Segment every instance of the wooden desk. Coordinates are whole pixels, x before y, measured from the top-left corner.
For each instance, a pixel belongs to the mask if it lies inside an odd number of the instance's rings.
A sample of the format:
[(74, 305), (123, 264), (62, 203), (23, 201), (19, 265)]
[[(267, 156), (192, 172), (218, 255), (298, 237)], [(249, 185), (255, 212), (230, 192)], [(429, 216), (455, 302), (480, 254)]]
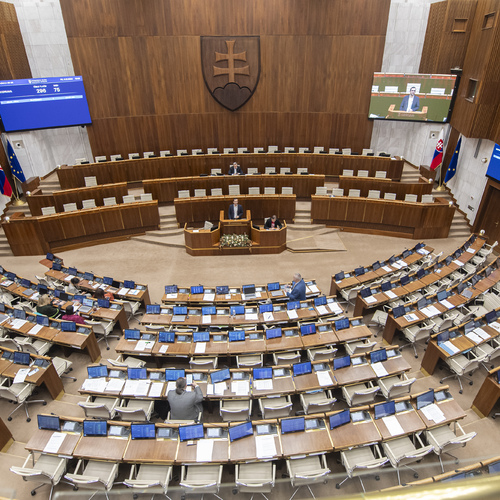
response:
[(464, 419), (466, 415), (464, 411), (457, 402), (453, 399), (449, 399), (436, 403), (435, 403), (443, 413), (445, 417), (444, 421), (437, 423), (433, 421), (428, 420), (422, 411), (423, 410), (417, 410), (417, 412), (427, 429), (435, 427), (442, 426), (460, 419)]
[(121, 437), (115, 437), (111, 438), (106, 436), (82, 436), (75, 449), (72, 455), (76, 458), (113, 461), (119, 462), (123, 460), (124, 454), (129, 442), (129, 437), (125, 438)]
[[(183, 442), (179, 441), (177, 452), (176, 462), (180, 464), (190, 464), (197, 463), (197, 442), (200, 440), (195, 440), (195, 444), (189, 444), (188, 440)], [(208, 463), (224, 463), (229, 461), (229, 437), (225, 438), (219, 438), (213, 439), (214, 442), (212, 456), (212, 460)]]
[(0, 417), (0, 451), (2, 452), (6, 452), (10, 446), (10, 445), (13, 441), (13, 437), (12, 434), (6, 425)]
[(396, 437), (400, 437), (403, 435), (407, 435), (422, 431), (426, 429), (426, 426), (415, 409), (412, 409), (407, 411), (396, 413), (395, 416), (403, 429), (403, 434), (392, 435), (386, 425), (383, 418), (374, 420), (376, 426), (383, 440), (387, 440)]
[[(371, 419), (355, 423), (351, 421), (348, 423), (339, 427), (329, 430), (330, 437), (333, 444), (334, 450), (338, 450), (380, 442), (382, 438), (373, 420)], [(336, 412), (326, 413), (327, 418), (326, 421), (329, 428), (329, 416)], [(362, 408), (351, 409), (351, 413), (358, 411)]]
[(491, 370), (481, 386), (472, 404), (472, 407), (480, 416), (485, 417), (489, 416), (500, 396), (500, 385), (498, 382), (498, 372), (500, 367)]
[(324, 429), (305, 430), (307, 431), (282, 434), (280, 432), (280, 438), (282, 447), (283, 455), (286, 458), (298, 455), (309, 455), (324, 452), (329, 452), (333, 450), (333, 446), (328, 428), (322, 428)]
[(331, 370), (325, 370), (330, 376), (332, 381), (332, 385), (325, 386), (321, 385), (318, 379), (318, 372), (315, 372), (313, 367), (313, 372), (311, 373), (293, 377), (294, 384), (297, 392), (301, 392), (301, 393), (313, 390), (333, 388), (335, 385), (335, 378)]
[(176, 458), (178, 445), (179, 443), (178, 438), (173, 439), (169, 438), (161, 439), (157, 438), (155, 439), (131, 439), (124, 454), (123, 459), (125, 462), (136, 463), (150, 463), (173, 464)]
[(296, 392), (296, 389), (291, 375), (287, 376), (277, 377), (273, 376), (272, 383), (273, 387), (271, 388), (273, 389), (261, 390), (256, 389), (255, 382), (257, 381), (253, 381), (252, 389), (252, 393), (253, 397), (257, 398), (262, 397), (282, 395), (292, 394)]
[[(54, 431), (42, 429), (38, 429), (25, 446), (26, 449), (32, 452), (43, 452), (46, 446), (54, 433)], [(72, 456), (77, 445), (81, 437), (81, 433), (75, 433), (65, 432), (65, 437), (57, 453), (57, 456), (66, 457)]]
[(339, 386), (349, 385), (356, 383), (362, 383), (367, 381), (376, 379), (376, 375), (369, 363), (365, 363), (360, 365), (346, 367), (333, 371), (334, 376), (336, 381)]
[[(256, 443), (257, 435), (255, 429), (255, 423), (254, 426), (254, 435), (243, 438), (230, 443), (230, 462), (244, 462), (264, 460), (272, 460), (281, 458), (282, 454), (280, 439), (278, 433), (274, 434), (273, 433), (276, 450), (276, 454), (274, 456), (261, 459), (257, 456)], [(269, 421), (260, 421), (259, 424), (269, 423)], [(274, 425), (276, 425), (278, 421), (274, 421)]]
[[(433, 375), (439, 359), (446, 360), (450, 358), (450, 354), (439, 346), (436, 339), (431, 339), (428, 344), (423, 359), (422, 357), (421, 369), (424, 374)], [(449, 341), (461, 351), (469, 349), (476, 345), (465, 336), (459, 336)]]

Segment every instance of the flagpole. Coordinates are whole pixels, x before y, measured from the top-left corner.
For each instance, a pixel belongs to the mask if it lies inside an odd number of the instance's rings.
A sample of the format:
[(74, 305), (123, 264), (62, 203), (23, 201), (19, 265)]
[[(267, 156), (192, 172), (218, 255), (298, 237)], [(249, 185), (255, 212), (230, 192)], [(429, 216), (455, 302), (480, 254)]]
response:
[(16, 177), (13, 175), (14, 185), (15, 189), (14, 190), (14, 198), (13, 205), (15, 206), (19, 206), (24, 205), (25, 202), (21, 200), (19, 196), (19, 192), (17, 184), (18, 181)]
[(443, 163), (441, 161), (441, 163), (439, 166), (439, 181), (438, 186), (435, 191), (442, 192), (446, 190), (443, 184), (442, 179), (442, 167)]

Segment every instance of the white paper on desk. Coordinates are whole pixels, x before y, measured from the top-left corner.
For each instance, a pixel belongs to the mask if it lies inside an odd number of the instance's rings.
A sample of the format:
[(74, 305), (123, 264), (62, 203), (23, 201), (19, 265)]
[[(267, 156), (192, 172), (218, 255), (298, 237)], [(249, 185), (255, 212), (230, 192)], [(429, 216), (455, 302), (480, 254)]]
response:
[(274, 321), (274, 316), (272, 312), (264, 312), (263, 315), (264, 321), (268, 322), (270, 321)]
[(169, 299), (177, 299), (178, 297), (178, 293), (168, 293), (170, 294), (166, 294), (166, 298)]
[(400, 268), (401, 270), (401, 265), (397, 262), (395, 262), (391, 264), (393, 268), (395, 268), (399, 270)]
[(460, 349), (459, 349), (455, 346), (449, 341), (447, 341), (442, 344), (447, 347), (453, 354), (460, 352)]
[(470, 253), (474, 254), (476, 251), (475, 249), (469, 247), (466, 251), (469, 253)]
[(470, 332), (466, 334), (467, 339), (468, 338), (473, 342), (476, 344), (480, 343), (483, 339), (473, 331)]
[(40, 295), (39, 292), (35, 292), (34, 295), (33, 293), (30, 299), (32, 301), (37, 301)]
[(383, 417), (382, 419), (388, 430), (392, 437), (393, 436), (399, 435), (404, 433), (404, 430), (400, 424), (396, 416), (392, 414), (392, 416)]
[(500, 332), (500, 323), (496, 322), (494, 322), (487, 325), (489, 326), (496, 330)]
[(147, 396), (150, 387), (151, 381), (149, 380), (138, 380), (136, 391), (134, 395), (137, 396)]
[(384, 292), (383, 292), (388, 298), (392, 299), (397, 298), (397, 295), (393, 292), (389, 290)]
[(441, 314), (440, 312), (435, 306), (431, 305), (422, 309), (421, 310), (422, 313), (429, 318), (437, 315)]
[(213, 448), (214, 444), (214, 439), (197, 439), (196, 460), (198, 462), (208, 462), (212, 461)]
[(62, 279), (65, 281), (69, 281), (75, 276), (71, 275), (68, 275)]
[(464, 264), (464, 263), (456, 259), (452, 261), (454, 263), (459, 266), (463, 266)]
[(211, 315), (202, 315), (202, 324), (211, 324)]
[(401, 260), (396, 261), (396, 263), (401, 267), (399, 268), (407, 267), (408, 265), (405, 261), (400, 259)]
[(316, 373), (318, 381), (318, 382), (322, 387), (327, 386), (332, 386), (333, 384), (330, 374), (328, 371), (318, 371)]
[(319, 290), (317, 286), (313, 284), (314, 285), (310, 285), (307, 287), (311, 293), (319, 293)]
[(250, 391), (250, 387), (249, 382), (248, 380), (239, 380), (237, 381), (232, 381), (231, 384), (231, 392), (232, 392), (239, 396), (248, 396)]
[(255, 438), (256, 452), (257, 458), (261, 459), (265, 458), (274, 457), (277, 453), (275, 442), (275, 438), (274, 435), (256, 435)]
[(203, 301), (212, 302), (215, 300), (215, 293), (205, 293), (203, 297)]
[(227, 388), (227, 385), (225, 381), (221, 382), (220, 382), (213, 384), (214, 388), (214, 394), (222, 396)]
[(127, 381), (126, 379), (125, 385), (122, 391), (122, 395), (127, 396), (125, 395), (129, 395), (132, 396), (136, 394), (139, 382), (141, 381), (137, 380), (132, 380), (128, 379)]
[(129, 295), (137, 295), (139, 294), (141, 290), (137, 289), (134, 289), (129, 291)]
[(440, 301), (439, 303), (448, 309), (452, 309), (455, 307), (449, 301), (445, 299), (445, 300)]
[(34, 326), (26, 333), (30, 335), (35, 335), (40, 332), (43, 327), (43, 325), (38, 325), (38, 324)]
[(261, 298), (262, 296), (262, 295), (260, 291), (256, 291), (255, 294), (255, 295), (257, 298)]
[(380, 378), (388, 375), (388, 373), (384, 366), (383, 366), (382, 362), (375, 362), (377, 363), (372, 363), (371, 366), (378, 378), (379, 377)]
[(201, 354), (205, 353), (206, 349), (206, 342), (196, 342), (195, 349), (195, 353), (197, 354)]
[(99, 287), (100, 288), (104, 290), (106, 290), (108, 286), (109, 285), (107, 285), (103, 283), (104, 284), (100, 284)]
[(151, 385), (149, 392), (149, 397), (154, 398), (158, 398), (161, 396), (164, 385), (164, 383), (162, 382), (152, 382)]
[(404, 318), (407, 322), (411, 322), (416, 321), (418, 320), (418, 316), (414, 313), (410, 313), (405, 315), (404, 314)]
[(31, 370), (28, 374), (28, 376), (32, 376), (38, 372), (40, 368), (36, 367), (32, 369)]
[(207, 384), (207, 395), (214, 395), (214, 384)]
[(59, 432), (54, 432), (49, 440), (43, 450), (43, 453), (54, 453), (52, 454), (58, 453), (59, 450), (67, 434)]
[(167, 352), (169, 345), (167, 344), (165, 344), (161, 346), (159, 350), (159, 353), (163, 354)]
[(418, 253), (425, 256), (426, 255), (430, 253), (429, 251), (424, 248), (420, 248), (417, 252)]
[(127, 295), (130, 291), (130, 289), (128, 288), (122, 288), (118, 290), (117, 294), (120, 295)]
[(290, 320), (299, 318), (298, 317), (298, 315), (295, 309), (290, 309), (292, 310), (287, 310), (287, 314)]
[(13, 329), (19, 329), (23, 327), (27, 322), (26, 320), (20, 319), (14, 319), (10, 324)]
[(254, 384), (255, 389), (260, 391), (263, 390), (272, 390), (273, 388), (273, 379), (258, 379), (253, 381), (253, 386)]
[(245, 320), (250, 321), (257, 321), (258, 319), (258, 314), (256, 313), (245, 313)]
[(342, 309), (337, 302), (331, 302), (327, 304), (329, 305), (328, 306), (333, 313), (337, 315), (344, 313)]
[(12, 280), (6, 280), (1, 283), (1, 285), (4, 287), (8, 287), (14, 283)]
[(82, 389), (86, 391), (97, 392), (104, 392), (106, 388), (107, 382), (106, 378), (104, 377), (100, 377), (98, 378), (86, 379), (82, 385)]
[(14, 384), (19, 383), (23, 383), (28, 375), (28, 374), (30, 371), (30, 369), (28, 368), (23, 368), (18, 370), (13, 381)]
[(153, 348), (155, 341), (151, 340), (139, 340), (136, 345), (134, 349), (136, 351), (144, 351)]
[(480, 327), (477, 328), (472, 331), (477, 335), (483, 340), (487, 340), (490, 339), (490, 335), (484, 330)]
[(99, 288), (99, 284), (97, 283), (96, 283), (92, 285), (92, 288), (95, 289)]
[(167, 395), (170, 390), (175, 390), (176, 388), (176, 381), (170, 381), (167, 383), (167, 387), (166, 391)]
[(328, 314), (328, 310), (327, 310), (326, 306), (322, 305), (318, 305), (320, 306), (315, 306), (318, 313), (320, 315)]
[(445, 416), (444, 414), (438, 406), (434, 403), (429, 405), (428, 405), (423, 408), (421, 410), (427, 419), (436, 422), (434, 423), (439, 423), (445, 420)]
[(231, 299), (231, 294), (226, 294), (225, 297), (226, 301), (227, 300)]
[(364, 299), (367, 304), (370, 304), (378, 301), (377, 300), (374, 296), (369, 296)]
[(382, 269), (386, 272), (388, 273), (392, 271), (391, 267), (387, 266), (382, 266)]
[(105, 389), (105, 392), (120, 392), (125, 384), (125, 380), (118, 378), (111, 378), (108, 382)]

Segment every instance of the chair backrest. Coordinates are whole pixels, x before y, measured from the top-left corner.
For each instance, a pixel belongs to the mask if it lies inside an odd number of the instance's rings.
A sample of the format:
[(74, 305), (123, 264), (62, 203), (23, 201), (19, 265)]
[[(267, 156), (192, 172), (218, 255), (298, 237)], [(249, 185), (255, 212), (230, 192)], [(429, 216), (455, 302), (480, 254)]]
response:
[(417, 195), (415, 194), (406, 194), (404, 200), (406, 202), (417, 202)]
[(280, 170), (280, 174), (286, 174), (291, 172), (290, 168), (288, 167), (281, 167)]
[(275, 194), (275, 187), (264, 187), (264, 194), (268, 195), (269, 194)]
[(179, 149), (181, 150), (177, 150), (177, 156), (186, 155), (188, 154), (188, 151), (185, 149)]
[(362, 151), (362, 155), (365, 156), (369, 154), (373, 154), (373, 149), (365, 149), (365, 147)]
[(308, 168), (304, 167), (300, 167), (298, 168), (297, 169), (297, 174), (309, 173), (308, 172)]
[(111, 155), (110, 158), (111, 161), (117, 161), (122, 159), (122, 156), (119, 154), (114, 154), (116, 155)]
[(316, 189), (316, 195), (325, 196), (327, 195), (327, 187), (325, 186), (317, 186)]
[(77, 207), (76, 203), (66, 203), (68, 204), (63, 204), (64, 213), (65, 212), (69, 212), (78, 210)]
[(148, 152), (143, 152), (143, 157), (145, 158), (154, 157), (155, 155), (156, 154), (152, 151)]
[(282, 187), (282, 193), (280, 194), (287, 195), (292, 195), (293, 193), (293, 187), (284, 187), (286, 186)]
[(249, 167), (247, 170), (247, 174), (252, 175), (258, 174), (258, 168), (253, 167)]
[(152, 193), (142, 193), (140, 196), (140, 201), (151, 201), (153, 200), (152, 195)]
[(189, 198), (190, 196), (190, 191), (188, 190), (179, 190), (178, 193), (178, 198)]
[(135, 202), (135, 196), (133, 195), (124, 195), (123, 198), (123, 203), (131, 203)]
[(88, 200), (83, 200), (82, 203), (84, 209), (93, 208), (97, 207), (96, 206), (95, 199), (86, 199)]
[(87, 159), (88, 158), (78, 158), (76, 159), (75, 160), (75, 165), (78, 165), (88, 162)]
[(332, 194), (335, 198), (336, 197), (344, 196), (344, 189), (338, 188), (333, 188), (332, 190)]
[(117, 204), (116, 199), (115, 197), (105, 197), (107, 198), (103, 198), (104, 206), (110, 206), (115, 205)]
[(324, 152), (324, 148), (320, 146), (316, 146), (315, 148), (314, 146), (313, 153), (316, 154), (320, 154), (323, 150)]
[(194, 155), (203, 154), (203, 150), (198, 148), (199, 149), (192, 149), (192, 155)]
[(351, 197), (360, 197), (360, 190), (358, 189), (349, 189), (349, 193), (348, 196)]
[(95, 158), (95, 162), (103, 162), (107, 161), (107, 157), (105, 156), (96, 156)]
[(264, 152), (264, 148), (260, 147), (254, 147), (254, 148), (253, 152), (255, 153), (259, 153)]
[(352, 176), (354, 175), (354, 171), (351, 169), (343, 169), (342, 175), (345, 176)]
[(211, 196), (221, 196), (223, 195), (222, 188), (212, 188), (211, 191)]
[(250, 419), (251, 405), (251, 400), (220, 400), (220, 415), (224, 421), (241, 421)]
[(434, 202), (434, 198), (433, 195), (429, 194), (424, 194), (423, 196), (422, 194), (421, 201), (423, 203), (432, 203)]
[(54, 206), (46, 206), (48, 207), (41, 207), (42, 215), (49, 215), (56, 214), (56, 210)]
[(218, 168), (212, 168), (211, 171), (211, 175), (215, 175), (222, 174), (222, 169)]
[(248, 190), (248, 194), (251, 195), (260, 195), (260, 187), (249, 187)]
[(378, 190), (369, 190), (368, 194), (368, 198), (379, 199), (380, 197), (380, 191)]
[(276, 173), (276, 168), (274, 167), (265, 167), (265, 174), (272, 174)]
[(398, 397), (402, 395), (410, 393), (411, 387), (416, 380), (416, 378), (409, 378), (411, 379), (401, 381), (396, 383), (389, 389), (388, 394), (388, 399), (393, 399), (394, 397)]
[(339, 148), (329, 148), (329, 154), (335, 154), (339, 152)]
[(342, 150), (342, 154), (345, 155), (350, 155), (351, 153), (351, 148), (343, 148)]
[(129, 159), (139, 159), (140, 157), (139, 153), (129, 153), (128, 156)]
[(161, 150), (160, 153), (160, 157), (166, 157), (170, 155), (170, 150)]
[(97, 185), (97, 181), (96, 176), (91, 176), (87, 177), (84, 177), (85, 185), (87, 187), (95, 186)]
[(223, 151), (224, 154), (229, 154), (234, 152), (234, 149), (232, 148), (224, 148)]
[(387, 176), (387, 172), (385, 171), (376, 171), (375, 173), (375, 177), (378, 178), (386, 178)]
[(245, 147), (238, 147), (237, 150), (238, 154), (243, 154), (247, 152), (249, 150)]
[(367, 170), (358, 170), (357, 175), (359, 177), (368, 177), (369, 171)]
[(206, 195), (206, 189), (195, 189), (194, 192), (194, 196), (197, 197), (205, 197)]
[(396, 193), (390, 193), (386, 192), (384, 195), (384, 199), (387, 200), (396, 200)]
[(232, 196), (236, 196), (240, 195), (240, 185), (236, 184), (238, 185), (229, 185), (229, 195)]
[(352, 394), (351, 399), (351, 406), (354, 406), (362, 404), (366, 404), (370, 403), (374, 401), (377, 394), (380, 390), (379, 386), (373, 388), (369, 388), (362, 390), (357, 391)]

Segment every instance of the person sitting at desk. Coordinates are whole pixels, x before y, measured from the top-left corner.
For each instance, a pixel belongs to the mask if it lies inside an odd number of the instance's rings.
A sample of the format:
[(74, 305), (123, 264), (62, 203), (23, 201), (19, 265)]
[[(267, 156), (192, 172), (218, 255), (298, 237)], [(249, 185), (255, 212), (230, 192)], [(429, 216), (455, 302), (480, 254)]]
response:
[(238, 204), (238, 200), (236, 197), (233, 201), (233, 204), (229, 206), (228, 214), (228, 218), (231, 220), (236, 219), (242, 219), (243, 217), (243, 210), (242, 206)]
[(304, 281), (299, 273), (295, 273), (293, 277), (292, 285), (287, 285), (286, 291), (288, 298), (293, 301), (300, 301), (306, 299), (306, 286)]
[(236, 163), (238, 162), (234, 162), (231, 166), (230, 164), (229, 173), (228, 175), (243, 175), (243, 172), (240, 166)]
[(74, 309), (72, 305), (68, 305), (66, 308), (66, 312), (65, 313), (62, 317), (61, 319), (67, 321), (71, 321), (78, 324), (82, 324), (85, 325), (85, 321), (80, 315), (76, 314), (75, 315)]
[(53, 318), (57, 317), (60, 313), (60, 311), (57, 307), (53, 305), (52, 300), (47, 293), (39, 297), (38, 302), (36, 309), (37, 313)]
[(264, 226), (265, 229), (281, 229), (282, 225), (280, 221), (278, 220), (276, 215), (272, 215), (272, 217), (268, 218), (265, 223)]
[(203, 395), (201, 389), (194, 383), (191, 384), (195, 391), (186, 392), (186, 379), (183, 377), (179, 377), (176, 382), (176, 389), (168, 392), (167, 400), (168, 400), (170, 407), (170, 419), (175, 420), (197, 420), (199, 416), (199, 412), (202, 411), (202, 407), (201, 403), (203, 399)]
[(102, 288), (97, 288), (94, 293), (93, 298), (96, 299), (103, 299), (114, 300), (114, 296), (111, 292), (107, 292), (105, 293)]
[(69, 293), (74, 295), (79, 293), (79, 289), (77, 287), (80, 281), (77, 277), (73, 277), (68, 285), (65, 286), (65, 293)]

